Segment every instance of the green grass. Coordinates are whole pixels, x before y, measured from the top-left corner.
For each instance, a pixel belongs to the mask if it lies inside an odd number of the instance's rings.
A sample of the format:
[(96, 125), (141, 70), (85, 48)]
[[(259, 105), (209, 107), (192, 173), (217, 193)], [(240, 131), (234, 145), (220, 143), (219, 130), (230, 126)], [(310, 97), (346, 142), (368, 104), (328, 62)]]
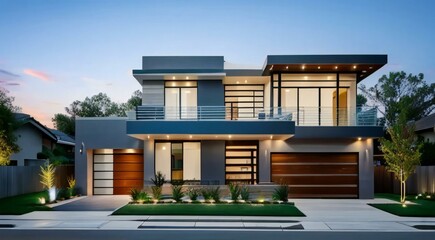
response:
[(39, 203), (39, 197), (43, 197), (47, 198), (47, 192), (37, 192), (35, 193), (26, 194), (10, 197), (4, 198), (0, 198), (0, 215), (19, 215), (27, 213), (34, 211), (47, 211), (52, 209)]
[(398, 203), (384, 204), (368, 204), (371, 206), (398, 216), (409, 217), (435, 217), (435, 201), (428, 200), (424, 199), (415, 199), (415, 196), (409, 196), (405, 199), (413, 203), (407, 204), (404, 208), (400, 203), (400, 196), (395, 194), (376, 194), (375, 197), (378, 198), (384, 198), (392, 200)]
[(198, 215), (221, 216), (305, 216), (302, 212), (293, 205), (289, 204), (264, 204), (266, 205), (258, 204), (141, 204), (128, 204), (113, 213), (112, 215)]

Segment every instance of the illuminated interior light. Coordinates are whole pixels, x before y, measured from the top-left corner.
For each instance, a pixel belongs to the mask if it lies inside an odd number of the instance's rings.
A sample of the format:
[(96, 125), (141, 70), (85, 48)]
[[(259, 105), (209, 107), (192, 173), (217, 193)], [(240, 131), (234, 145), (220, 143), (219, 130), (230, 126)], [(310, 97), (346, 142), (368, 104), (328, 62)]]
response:
[(174, 76), (171, 78), (174, 80), (177, 78)]

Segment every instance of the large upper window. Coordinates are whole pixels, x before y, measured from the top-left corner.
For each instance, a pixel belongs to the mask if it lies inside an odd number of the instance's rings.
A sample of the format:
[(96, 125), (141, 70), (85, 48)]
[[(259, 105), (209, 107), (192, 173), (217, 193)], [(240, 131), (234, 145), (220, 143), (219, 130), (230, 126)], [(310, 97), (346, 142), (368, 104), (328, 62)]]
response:
[(195, 119), (197, 116), (197, 81), (166, 81), (165, 84), (165, 119)]

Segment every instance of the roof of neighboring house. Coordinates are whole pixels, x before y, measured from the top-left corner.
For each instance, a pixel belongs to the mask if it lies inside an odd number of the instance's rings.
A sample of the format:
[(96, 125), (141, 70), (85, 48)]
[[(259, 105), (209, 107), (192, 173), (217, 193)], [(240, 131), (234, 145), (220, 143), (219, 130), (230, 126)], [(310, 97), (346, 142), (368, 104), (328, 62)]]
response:
[(30, 115), (22, 113), (14, 113), (16, 120), (20, 121), (23, 125), (26, 124), (30, 124), (45, 135), (46, 136), (54, 141), (59, 144), (67, 145), (71, 145), (74, 146), (75, 144), (75, 140), (70, 136), (58, 130), (48, 128), (32, 117)]
[(419, 132), (424, 131), (430, 130), (433, 131), (435, 130), (435, 113), (432, 114), (421, 119), (415, 122), (415, 131)]

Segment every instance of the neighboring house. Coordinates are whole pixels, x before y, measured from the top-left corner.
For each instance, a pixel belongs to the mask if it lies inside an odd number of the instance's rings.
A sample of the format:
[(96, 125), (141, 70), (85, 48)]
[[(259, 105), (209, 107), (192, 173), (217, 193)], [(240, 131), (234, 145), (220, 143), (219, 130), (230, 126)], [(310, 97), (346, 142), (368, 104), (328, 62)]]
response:
[(435, 113), (432, 114), (421, 119), (415, 122), (415, 131), (418, 135), (423, 137), (427, 140), (431, 142), (435, 142)]
[(35, 162), (37, 158), (37, 154), (43, 150), (43, 147), (53, 150), (57, 145), (63, 146), (66, 151), (72, 154), (74, 153), (75, 140), (62, 132), (52, 129), (47, 128), (32, 117), (30, 115), (21, 113), (15, 113), (15, 117), (20, 123), (20, 127), (15, 132), (17, 139), (17, 143), (21, 150), (10, 157), (11, 165), (16, 165), (21, 166), (30, 165)]
[(226, 69), (223, 56), (159, 56), (143, 56), (141, 69), (133, 71), (133, 76), (143, 88), (143, 103), (126, 118), (76, 118), (76, 179), (81, 191), (89, 195), (108, 194), (127, 194), (131, 188), (139, 188), (151, 184), (150, 180), (157, 171), (161, 171), (167, 179), (193, 181), (202, 184), (227, 184), (231, 182), (243, 184), (258, 184), (283, 183), (290, 185), (290, 197), (373, 198), (373, 139), (383, 136), (382, 127), (377, 126), (377, 108), (356, 108), (357, 84), (386, 64), (388, 55), (274, 55), (267, 56), (264, 66), (258, 69)]

